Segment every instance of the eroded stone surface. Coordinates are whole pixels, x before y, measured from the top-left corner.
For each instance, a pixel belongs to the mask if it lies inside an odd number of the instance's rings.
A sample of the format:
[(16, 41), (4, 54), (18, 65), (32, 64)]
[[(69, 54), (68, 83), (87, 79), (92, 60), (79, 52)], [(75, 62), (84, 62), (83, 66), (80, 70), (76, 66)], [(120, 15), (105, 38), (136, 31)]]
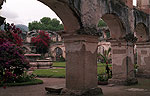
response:
[(134, 62), (133, 55), (133, 45), (131, 44), (127, 44), (124, 42), (121, 43), (121, 46), (119, 43), (121, 42), (111, 42), (112, 46), (111, 44), (113, 54), (112, 55), (112, 75), (113, 73), (112, 79), (109, 80), (109, 83), (119, 84), (128, 85), (137, 83), (137, 79), (135, 79), (134, 70), (134, 65), (133, 60)]
[(102, 96), (103, 94), (102, 89), (97, 87), (98, 88), (94, 88), (83, 90), (71, 90), (64, 88), (61, 93), (61, 95), (66, 96)]
[(97, 87), (97, 61), (96, 63), (97, 51), (98, 39), (92, 36), (83, 36), (85, 37), (79, 36), (73, 36), (71, 37), (64, 37), (66, 50), (67, 61), (66, 64), (66, 88), (74, 90), (81, 90), (86, 89), (93, 88)]
[(61, 92), (63, 88), (64, 87), (56, 86), (49, 86), (45, 87), (45, 90), (50, 94), (55, 94), (59, 95)]
[(142, 77), (150, 78), (150, 50), (149, 52), (150, 48), (149, 43), (147, 43), (143, 44), (145, 43), (140, 44), (142, 43), (137, 43), (137, 49), (138, 59), (137, 57), (138, 71), (137, 76)]
[(129, 88), (131, 89), (126, 89), (127, 91), (140, 92), (144, 92), (149, 90), (145, 89), (135, 88)]

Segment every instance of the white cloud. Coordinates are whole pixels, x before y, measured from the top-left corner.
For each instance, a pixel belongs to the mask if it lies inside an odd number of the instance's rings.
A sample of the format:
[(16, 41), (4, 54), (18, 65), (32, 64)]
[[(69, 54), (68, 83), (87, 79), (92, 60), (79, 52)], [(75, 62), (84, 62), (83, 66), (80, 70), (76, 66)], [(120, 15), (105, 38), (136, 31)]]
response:
[(133, 5), (136, 6), (136, 4), (137, 0), (133, 0)]
[(6, 9), (8, 10), (5, 9), (1, 11), (2, 16), (6, 17), (7, 18), (14, 19), (19, 17), (17, 13), (15, 12), (14, 12), (8, 8)]
[(1, 12), (2, 16), (3, 16), (7, 18), (7, 21), (16, 23), (17, 24), (21, 24), (19, 23), (23, 24), (28, 25), (28, 23), (37, 20), (35, 21), (39, 21), (42, 17), (47, 17), (56, 18), (60, 20), (58, 16), (48, 7), (40, 2), (36, 0), (7, 0), (2, 7), (2, 14)]

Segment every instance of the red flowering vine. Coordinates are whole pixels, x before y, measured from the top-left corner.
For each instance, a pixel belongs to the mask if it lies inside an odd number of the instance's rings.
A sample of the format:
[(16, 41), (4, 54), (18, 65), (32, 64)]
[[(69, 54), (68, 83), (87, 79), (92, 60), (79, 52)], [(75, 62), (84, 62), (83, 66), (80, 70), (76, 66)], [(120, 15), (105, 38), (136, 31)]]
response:
[(11, 24), (11, 25), (7, 23), (6, 25), (5, 23), (4, 31), (0, 31), (0, 85), (3, 85), (5, 89), (6, 88), (5, 84), (8, 83), (12, 83), (17, 82), (18, 78), (20, 78), (24, 72), (24, 70), (28, 69), (29, 67), (29, 63), (24, 56), (23, 51), (21, 47), (22, 43), (22, 39), (20, 35), (23, 32), (18, 28), (16, 28), (14, 24)]
[(37, 53), (44, 53), (48, 52), (49, 44), (50, 46), (50, 38), (48, 33), (44, 31), (39, 31), (39, 33), (36, 37), (32, 37), (31, 41), (34, 46), (35, 44), (36, 48)]
[(5, 22), (5, 25), (4, 30), (6, 31), (1, 31), (1, 34), (4, 34), (0, 36), (6, 39), (11, 42), (13, 42), (13, 43), (18, 45), (21, 46), (22, 45), (22, 41), (23, 41), (20, 35), (22, 32), (18, 27), (17, 29), (13, 23), (11, 25), (8, 23), (6, 24)]

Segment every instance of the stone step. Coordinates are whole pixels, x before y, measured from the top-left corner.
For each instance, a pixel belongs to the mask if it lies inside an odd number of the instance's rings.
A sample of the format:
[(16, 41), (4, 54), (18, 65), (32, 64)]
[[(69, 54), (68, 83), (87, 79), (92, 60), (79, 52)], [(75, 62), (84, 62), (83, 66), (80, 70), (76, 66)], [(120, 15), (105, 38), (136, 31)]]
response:
[(64, 87), (56, 86), (49, 86), (45, 87), (45, 90), (50, 94), (54, 94), (59, 95), (61, 92), (63, 88)]

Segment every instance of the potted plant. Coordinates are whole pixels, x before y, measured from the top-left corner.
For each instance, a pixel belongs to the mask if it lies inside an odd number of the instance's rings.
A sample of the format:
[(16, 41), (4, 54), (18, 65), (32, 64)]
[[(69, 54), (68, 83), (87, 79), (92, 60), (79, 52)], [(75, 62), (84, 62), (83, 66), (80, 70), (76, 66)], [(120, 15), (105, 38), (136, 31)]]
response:
[(99, 75), (98, 76), (98, 85), (107, 85), (108, 83), (108, 76), (105, 74), (101, 74)]

